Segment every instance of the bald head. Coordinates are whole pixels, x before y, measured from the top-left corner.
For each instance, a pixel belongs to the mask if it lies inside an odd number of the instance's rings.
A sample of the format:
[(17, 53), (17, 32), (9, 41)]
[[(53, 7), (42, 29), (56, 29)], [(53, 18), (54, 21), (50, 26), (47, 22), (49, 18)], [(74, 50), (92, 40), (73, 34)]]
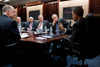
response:
[(9, 5), (5, 5), (4, 7), (3, 5), (2, 12), (2, 13), (13, 19), (15, 15), (15, 11), (13, 6)]

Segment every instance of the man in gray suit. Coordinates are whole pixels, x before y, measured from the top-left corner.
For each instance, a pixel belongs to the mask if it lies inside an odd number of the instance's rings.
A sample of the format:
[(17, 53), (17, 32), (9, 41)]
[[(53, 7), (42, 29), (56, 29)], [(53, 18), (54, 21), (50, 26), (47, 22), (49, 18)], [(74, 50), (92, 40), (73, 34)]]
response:
[(70, 22), (67, 21), (63, 18), (57, 18), (59, 17), (55, 14), (53, 14), (52, 17), (53, 20), (52, 25), (53, 29), (53, 33), (61, 33), (61, 34), (65, 33), (67, 26), (70, 25)]
[(40, 30), (45, 31), (45, 27), (49, 28), (50, 26), (49, 22), (46, 20), (45, 21), (42, 15), (40, 15), (38, 16), (39, 22), (37, 22), (36, 27), (36, 29), (42, 29)]

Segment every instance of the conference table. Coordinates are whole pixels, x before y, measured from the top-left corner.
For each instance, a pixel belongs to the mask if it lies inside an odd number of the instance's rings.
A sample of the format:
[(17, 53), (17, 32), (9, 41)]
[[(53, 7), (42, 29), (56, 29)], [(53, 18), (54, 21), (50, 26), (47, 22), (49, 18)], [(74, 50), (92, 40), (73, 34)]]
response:
[(30, 42), (42, 44), (45, 43), (52, 42), (52, 41), (61, 39), (65, 37), (68, 37), (68, 35), (62, 34), (51, 34), (47, 33), (49, 34), (45, 33), (39, 34), (34, 34), (34, 32), (28, 32), (29, 37), (23, 38), (21, 38), (21, 41), (26, 42)]
[[(51, 59), (48, 58), (50, 58), (49, 54), (49, 50), (51, 43), (53, 43), (55, 41), (60, 41), (58, 40), (65, 38), (63, 37), (68, 37), (68, 35), (60, 34), (52, 34), (52, 35), (48, 33), (36, 34), (33, 33), (35, 32), (27, 32), (26, 34), (30, 35), (29, 36), (22, 38), (21, 38), (18, 51), (20, 51), (16, 53), (18, 53), (18, 56), (22, 56), (20, 57), (26, 59), (26, 57), (28, 61), (33, 61), (34, 59), (34, 64), (37, 63), (41, 64), (39, 63), (43, 62), (42, 65), (46, 65), (43, 63), (49, 63), (47, 62)], [(24, 61), (26, 61), (25, 59)]]

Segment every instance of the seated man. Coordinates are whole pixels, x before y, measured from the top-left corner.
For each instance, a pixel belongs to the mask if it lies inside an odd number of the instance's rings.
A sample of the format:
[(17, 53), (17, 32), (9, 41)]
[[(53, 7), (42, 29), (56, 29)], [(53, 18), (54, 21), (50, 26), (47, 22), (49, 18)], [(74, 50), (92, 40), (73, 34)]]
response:
[(42, 15), (39, 15), (38, 17), (39, 21), (36, 25), (36, 29), (42, 29), (40, 30), (45, 31), (45, 27), (49, 28), (50, 27), (50, 23), (46, 20), (45, 21)]
[(19, 32), (21, 30), (25, 30), (25, 23), (21, 21), (21, 18), (19, 17), (17, 17), (16, 21), (18, 26)]
[(75, 22), (75, 23), (72, 28), (73, 29), (67, 29), (66, 32), (70, 32), (69, 31), (73, 33), (69, 36), (69, 38), (70, 40), (77, 43), (81, 43), (83, 41), (86, 31), (86, 21), (83, 17), (84, 10), (82, 9), (84, 8), (78, 7), (77, 7), (73, 9), (72, 12), (73, 19)]
[[(64, 34), (65, 30), (70, 23), (64, 19), (62, 18), (57, 18), (59, 17), (55, 14), (53, 14), (52, 17), (53, 21), (52, 25), (53, 29), (53, 33), (59, 33)], [(63, 30), (62, 28), (63, 26)], [(61, 26), (62, 26), (62, 27), (61, 28)]]
[(27, 31), (35, 31), (36, 29), (36, 20), (35, 22), (33, 17), (29, 17), (29, 23), (28, 21), (26, 25)]
[[(75, 23), (72, 28), (72, 29), (67, 28), (66, 31), (67, 32), (71, 32), (71, 36), (70, 34), (68, 38), (65, 38), (69, 40), (72, 42), (77, 43), (82, 45), (83, 44), (84, 46), (83, 42), (84, 44), (84, 39), (86, 32), (86, 21), (83, 17), (83, 15), (84, 11), (82, 7), (77, 7), (72, 10), (72, 15), (73, 19), (75, 22)], [(67, 44), (64, 42), (62, 42), (63, 45), (61, 46), (62, 54), (63, 61), (64, 59), (67, 60), (65, 59), (66, 57), (64, 53), (64, 50), (63, 50), (66, 46)], [(80, 48), (79, 44), (78, 46), (76, 45), (73, 45), (73, 49), (74, 48), (78, 50), (80, 50), (79, 46)], [(66, 40), (65, 39), (65, 41), (66, 41)]]

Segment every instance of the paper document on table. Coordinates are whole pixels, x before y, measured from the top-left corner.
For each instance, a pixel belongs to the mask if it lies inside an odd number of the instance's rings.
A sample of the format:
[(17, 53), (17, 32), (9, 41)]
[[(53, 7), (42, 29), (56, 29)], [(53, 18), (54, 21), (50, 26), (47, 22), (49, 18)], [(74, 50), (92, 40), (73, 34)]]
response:
[(46, 38), (40, 37), (36, 37), (35, 39), (41, 40), (48, 39)]
[(22, 33), (21, 36), (21, 38), (24, 38), (29, 37), (28, 33)]
[(52, 36), (44, 35), (41, 37), (50, 38), (54, 38)]

